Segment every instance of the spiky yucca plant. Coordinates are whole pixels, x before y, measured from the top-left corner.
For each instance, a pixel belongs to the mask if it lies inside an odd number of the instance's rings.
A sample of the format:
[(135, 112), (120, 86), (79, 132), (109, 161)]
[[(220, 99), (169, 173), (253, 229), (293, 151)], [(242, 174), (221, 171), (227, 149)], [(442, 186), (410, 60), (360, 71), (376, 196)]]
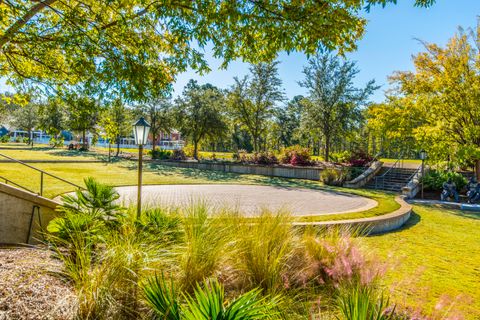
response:
[(269, 319), (278, 319), (280, 316), (277, 307), (280, 302), (278, 297), (261, 296), (261, 290), (257, 288), (243, 294), (231, 301), (226, 300), (223, 286), (216, 280), (207, 281), (203, 287), (197, 284), (193, 295), (186, 294), (182, 296), (186, 302), (181, 305), (179, 301), (180, 296), (176, 291), (172, 280), (169, 286), (164, 278), (156, 276), (148, 280), (144, 288), (144, 293), (148, 304), (154, 312), (154, 319), (169, 320), (246, 320)]

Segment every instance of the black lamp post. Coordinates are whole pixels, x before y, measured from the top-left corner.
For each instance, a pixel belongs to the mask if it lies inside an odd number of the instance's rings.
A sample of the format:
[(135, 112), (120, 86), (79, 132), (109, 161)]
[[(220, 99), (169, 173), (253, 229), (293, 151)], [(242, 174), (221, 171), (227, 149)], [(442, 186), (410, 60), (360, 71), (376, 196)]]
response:
[(147, 142), (150, 126), (146, 120), (142, 116), (133, 126), (133, 130), (134, 134), (135, 142), (138, 146), (139, 150), (138, 167), (138, 181), (137, 204), (137, 219), (139, 219), (141, 215), (141, 191), (142, 183), (143, 147)]
[(421, 197), (423, 200), (424, 196), (424, 164), (425, 160), (427, 157), (427, 153), (423, 148), (420, 152), (420, 159), (422, 160), (421, 169), (421, 180), (422, 178), (421, 185)]

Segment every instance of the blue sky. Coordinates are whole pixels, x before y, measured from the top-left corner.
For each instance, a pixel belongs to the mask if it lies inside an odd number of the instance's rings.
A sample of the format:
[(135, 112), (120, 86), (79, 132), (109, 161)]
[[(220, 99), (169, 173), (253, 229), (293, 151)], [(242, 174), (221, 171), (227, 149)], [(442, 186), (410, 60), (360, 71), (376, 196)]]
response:
[[(444, 45), (453, 36), (459, 26), (467, 28), (476, 26), (477, 17), (480, 13), (480, 0), (437, 0), (437, 4), (427, 9), (413, 7), (414, 0), (398, 0), (399, 4), (395, 5), (390, 5), (385, 8), (378, 6), (365, 15), (369, 22), (363, 39), (359, 41), (357, 51), (346, 55), (350, 59), (355, 60), (360, 70), (356, 80), (357, 85), (363, 85), (371, 79), (375, 79), (378, 85), (382, 86), (371, 99), (380, 103), (384, 98), (384, 91), (388, 86), (387, 78), (393, 71), (414, 69), (410, 58), (416, 53), (422, 51), (422, 46), (415, 38)], [(220, 62), (210, 58), (209, 62), (212, 70), (209, 74), (201, 76), (192, 71), (179, 75), (174, 86), (176, 96), (180, 94), (188, 80), (192, 78), (202, 83), (209, 82), (221, 88), (227, 88), (232, 85), (234, 76), (242, 76), (248, 73), (248, 65), (240, 62), (233, 62), (227, 70), (217, 70)], [(302, 69), (306, 62), (306, 58), (302, 53), (289, 54), (280, 54), (279, 72), (287, 97), (291, 98), (298, 94), (305, 94), (305, 90), (299, 86), (297, 82), (303, 79)]]
[[(395, 70), (413, 70), (411, 56), (422, 50), (422, 46), (415, 38), (444, 45), (449, 38), (453, 36), (459, 26), (466, 28), (472, 28), (476, 26), (477, 17), (480, 13), (480, 0), (438, 0), (435, 5), (428, 9), (412, 7), (414, 0), (398, 0), (399, 4), (395, 5), (390, 5), (385, 8), (378, 6), (373, 8), (370, 13), (365, 13), (365, 17), (369, 20), (364, 37), (358, 44), (358, 51), (346, 55), (349, 59), (357, 61), (360, 72), (356, 80), (357, 85), (363, 85), (371, 79), (375, 79), (380, 88), (371, 99), (380, 103), (384, 98), (384, 90), (388, 88), (387, 77)], [(233, 62), (227, 70), (218, 70), (221, 61), (212, 59), (208, 51), (205, 52), (212, 70), (209, 74), (201, 76), (192, 71), (186, 72), (178, 76), (174, 86), (175, 96), (181, 93), (188, 80), (192, 78), (198, 80), (201, 84), (209, 82), (221, 88), (227, 88), (233, 84), (233, 76), (241, 77), (248, 73), (248, 65), (241, 62)], [(296, 95), (306, 93), (297, 83), (303, 78), (302, 69), (306, 62), (306, 57), (301, 53), (288, 54), (279, 54), (279, 71), (287, 97), (291, 98)], [(0, 80), (0, 92), (7, 89)]]

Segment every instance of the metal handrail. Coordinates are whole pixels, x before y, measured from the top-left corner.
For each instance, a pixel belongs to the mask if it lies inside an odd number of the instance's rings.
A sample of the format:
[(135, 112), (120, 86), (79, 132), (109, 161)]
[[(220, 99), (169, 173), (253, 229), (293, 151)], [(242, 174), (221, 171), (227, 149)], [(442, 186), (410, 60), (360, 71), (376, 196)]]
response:
[(378, 184), (380, 179), (382, 181), (382, 185), (381, 188), (384, 188), (385, 180), (386, 175), (388, 174), (399, 165), (400, 162), (404, 163), (403, 162), (403, 155), (401, 155), (395, 162), (386, 172), (379, 176), (376, 176), (375, 179), (375, 189), (378, 189)]
[[(46, 175), (75, 187), (79, 189), (84, 189), (84, 188), (76, 184), (62, 178), (50, 173), (43, 170), (39, 169), (24, 162), (0, 153), (0, 156), (27, 167), (39, 172), (40, 172), (40, 191), (39, 195), (42, 196), (43, 194), (44, 175)], [(31, 191), (24, 187), (19, 185), (16, 185), (26, 190)]]
[(10, 184), (23, 189), (29, 192), (34, 193), (35, 193), (35, 192), (17, 183), (2, 176), (0, 176), (0, 179), (5, 181), (5, 184)]

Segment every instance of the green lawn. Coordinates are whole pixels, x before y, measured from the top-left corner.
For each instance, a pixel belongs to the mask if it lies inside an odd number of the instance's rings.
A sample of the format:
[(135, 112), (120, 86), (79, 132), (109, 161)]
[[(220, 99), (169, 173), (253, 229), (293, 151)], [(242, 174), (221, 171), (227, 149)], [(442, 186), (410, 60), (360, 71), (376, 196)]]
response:
[[(402, 305), (433, 311), (437, 303), (448, 295), (450, 300), (455, 302), (454, 309), (459, 309), (467, 319), (480, 319), (480, 214), (441, 209), (423, 206), (414, 206), (415, 213), (404, 228), (396, 232), (361, 239), (371, 252), (381, 257), (387, 262), (389, 269), (384, 277), (385, 285), (392, 288), (394, 301)], [(398, 206), (394, 201), (394, 195), (388, 193), (328, 187), (314, 181), (281, 179), (268, 177), (169, 167), (155, 164), (145, 164), (144, 183), (149, 184), (185, 184), (220, 183), (261, 184), (345, 191), (374, 198), (380, 203), (376, 208), (363, 212), (331, 216), (327, 218), (349, 218), (378, 215), (395, 210)], [(132, 161), (121, 161), (113, 163), (78, 163), (66, 164), (40, 163), (34, 165), (79, 184), (85, 176), (94, 176), (101, 181), (115, 185), (132, 185), (136, 183), (136, 163)], [(39, 175), (30, 169), (26, 169), (16, 164), (0, 163), (0, 174), (21, 183), (37, 191), (39, 184)], [(33, 150), (7, 150), (12, 155), (20, 155), (25, 159), (38, 159), (42, 157), (52, 157), (63, 160), (71, 155), (43, 149)], [(45, 178), (47, 196), (53, 196), (72, 189), (68, 186)], [(76, 153), (77, 159), (86, 159), (95, 155)]]
[[(371, 250), (385, 259), (390, 267), (385, 278), (385, 283), (394, 289), (394, 300), (399, 303), (418, 308), (426, 309), (433, 313), (438, 302), (447, 301), (453, 304), (452, 310), (458, 310), (468, 319), (480, 319), (480, 213), (470, 213), (453, 210), (446, 210), (433, 207), (415, 205), (413, 216), (402, 230), (363, 239)], [(436, 319), (447, 319), (437, 315)]]

